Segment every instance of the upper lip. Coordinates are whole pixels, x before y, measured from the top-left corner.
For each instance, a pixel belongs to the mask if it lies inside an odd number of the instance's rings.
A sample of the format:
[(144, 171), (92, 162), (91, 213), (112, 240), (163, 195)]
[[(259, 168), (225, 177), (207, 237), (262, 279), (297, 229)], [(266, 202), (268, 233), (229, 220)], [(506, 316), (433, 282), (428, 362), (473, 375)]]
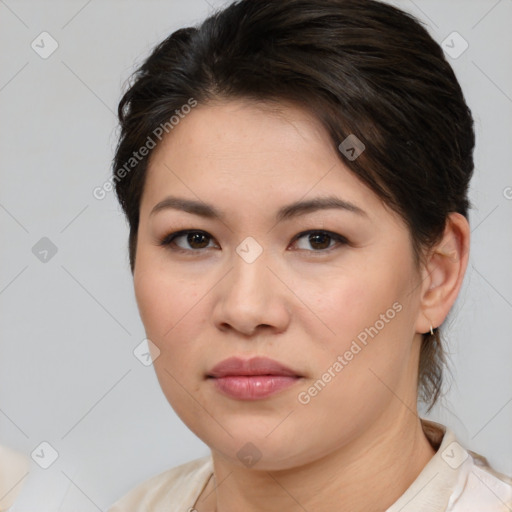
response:
[(208, 373), (207, 376), (217, 378), (229, 376), (241, 376), (264, 375), (293, 376), (298, 378), (297, 372), (274, 360), (264, 357), (254, 357), (249, 359), (245, 359), (237, 357), (232, 357), (222, 361), (214, 366)]

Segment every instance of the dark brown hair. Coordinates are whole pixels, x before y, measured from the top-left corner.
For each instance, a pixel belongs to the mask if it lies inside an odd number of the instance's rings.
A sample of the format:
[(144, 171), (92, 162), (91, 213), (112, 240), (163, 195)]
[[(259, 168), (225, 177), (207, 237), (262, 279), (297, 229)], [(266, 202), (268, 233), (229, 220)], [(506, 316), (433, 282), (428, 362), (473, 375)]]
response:
[[(457, 80), (440, 47), (415, 18), (390, 5), (372, 0), (240, 0), (207, 18), (200, 26), (180, 29), (161, 42), (135, 73), (118, 107), (121, 133), (113, 163), (115, 190), (129, 223), (129, 256), (132, 273), (134, 269), (140, 206), (149, 155), (134, 161), (133, 156), (164, 125), (170, 128), (169, 119), (192, 99), (200, 104), (220, 100), (242, 98), (260, 101), (291, 102), (311, 112), (326, 127), (335, 148), (352, 133), (365, 144), (365, 150), (357, 159), (350, 160), (340, 153), (345, 165), (407, 222), (417, 263), (442, 236), (448, 214), (456, 211), (467, 217), (468, 204), (467, 191), (473, 168), (474, 133), (472, 116)], [(440, 394), (445, 357), (437, 328), (433, 335), (425, 334), (421, 351), (418, 383), (419, 399), (433, 406)]]

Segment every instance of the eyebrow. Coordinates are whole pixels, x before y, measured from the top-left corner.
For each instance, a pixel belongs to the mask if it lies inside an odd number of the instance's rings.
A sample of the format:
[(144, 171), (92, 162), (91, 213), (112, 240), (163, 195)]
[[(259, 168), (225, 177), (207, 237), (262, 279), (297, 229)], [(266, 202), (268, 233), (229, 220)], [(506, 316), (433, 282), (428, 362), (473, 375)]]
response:
[[(367, 216), (367, 213), (358, 206), (350, 202), (334, 196), (329, 196), (325, 197), (320, 197), (308, 200), (294, 202), (279, 209), (276, 215), (276, 221), (279, 222), (316, 211), (328, 209), (338, 209), (351, 212), (363, 216)], [(149, 215), (152, 216), (158, 212), (169, 209), (173, 209), (212, 219), (225, 220), (226, 214), (222, 212), (212, 205), (199, 201), (172, 196), (168, 196), (153, 207)]]

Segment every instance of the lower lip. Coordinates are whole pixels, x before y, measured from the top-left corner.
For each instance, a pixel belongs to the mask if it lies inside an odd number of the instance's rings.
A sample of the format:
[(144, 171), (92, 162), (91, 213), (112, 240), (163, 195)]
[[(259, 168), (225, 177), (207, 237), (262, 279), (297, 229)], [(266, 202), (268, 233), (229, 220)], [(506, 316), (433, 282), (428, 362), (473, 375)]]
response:
[(214, 378), (214, 383), (218, 390), (231, 397), (242, 400), (256, 400), (268, 397), (291, 386), (299, 380), (299, 377), (275, 375), (256, 375), (254, 376), (230, 376)]

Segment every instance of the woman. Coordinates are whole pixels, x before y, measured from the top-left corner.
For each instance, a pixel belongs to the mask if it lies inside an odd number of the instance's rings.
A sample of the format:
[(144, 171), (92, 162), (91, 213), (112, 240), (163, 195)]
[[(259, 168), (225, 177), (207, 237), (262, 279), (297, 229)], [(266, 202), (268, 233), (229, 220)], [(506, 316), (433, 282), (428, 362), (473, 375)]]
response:
[(366, 0), (242, 0), (213, 15), (197, 28), (180, 29), (161, 43), (138, 71), (119, 106), (121, 135), (114, 162), (113, 183), (130, 225), (129, 252), (137, 301), (162, 391), (185, 424), (211, 448), (211, 455), (165, 472), (140, 485), (112, 507), (111, 511), (371, 511), (505, 511), (512, 504), (512, 482), (489, 467), (484, 459), (460, 446), (450, 429), (417, 416), (418, 399), (432, 407), (440, 393), (444, 360), (440, 329), (459, 292), (468, 261), (469, 237), (467, 188), (473, 171), (474, 123), (458, 83), (439, 46), (414, 18), (387, 4)]

